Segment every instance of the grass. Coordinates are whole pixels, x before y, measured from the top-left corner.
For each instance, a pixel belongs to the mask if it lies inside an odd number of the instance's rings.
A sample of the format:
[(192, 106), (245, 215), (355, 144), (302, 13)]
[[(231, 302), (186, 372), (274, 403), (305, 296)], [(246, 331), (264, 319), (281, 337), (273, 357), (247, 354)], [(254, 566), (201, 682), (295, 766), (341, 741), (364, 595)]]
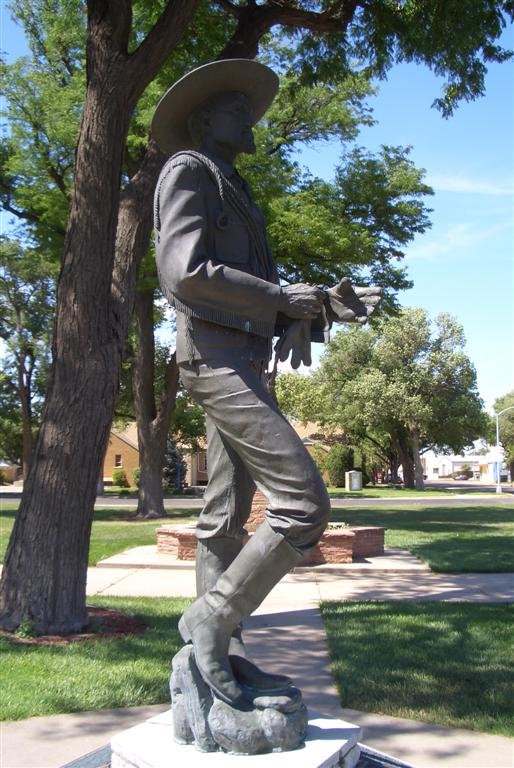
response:
[[(170, 517), (164, 520), (154, 520), (150, 521), (136, 520), (127, 508), (100, 508), (95, 510), (89, 549), (89, 566), (94, 566), (101, 560), (132, 547), (156, 544), (156, 529), (164, 523), (182, 523), (195, 519), (194, 510), (173, 508)], [(3, 562), (3, 558), (13, 524), (16, 511), (19, 502), (7, 502), (2, 505), (0, 524), (0, 562)]]
[[(514, 737), (514, 700), (512, 696), (514, 660), (513, 606), (453, 603), (352, 602), (343, 603), (328, 602), (321, 605), (332, 661), (332, 668), (344, 707), (418, 720), (449, 727), (458, 727)], [(145, 633), (120, 639), (102, 638), (61, 646), (16, 645), (6, 638), (0, 638), (1, 661), (10, 674), (4, 675), (0, 711), (0, 720), (14, 720), (34, 716), (168, 702), (168, 681), (171, 659), (182, 644), (177, 631), (178, 620), (189, 600), (173, 598), (90, 598), (89, 603), (127, 612), (145, 622), (148, 627)]]
[(380, 498), (403, 499), (410, 497), (417, 497), (421, 498), (429, 496), (443, 497), (447, 496), (476, 495), (490, 494), (494, 496), (495, 492), (488, 488), (467, 487), (464, 485), (460, 487), (447, 488), (443, 486), (439, 487), (432, 486), (428, 487), (424, 490), (420, 490), (385, 486), (375, 486), (369, 485), (358, 491), (346, 491), (342, 488), (331, 486), (327, 487), (330, 498), (337, 499), (341, 498), (346, 499), (354, 499), (358, 498), (367, 499)]
[(89, 598), (88, 604), (100, 605), (129, 613), (144, 621), (148, 627), (144, 633), (119, 639), (109, 638), (82, 641), (63, 646), (17, 645), (5, 638), (0, 638), (0, 652), (4, 669), (9, 671), (3, 678), (0, 702), (0, 720), (16, 720), (33, 716), (160, 703), (169, 701), (168, 681), (171, 659), (183, 644), (178, 634), (177, 623), (189, 600), (172, 598), (110, 598)]
[(333, 670), (343, 707), (412, 719), (449, 727), (459, 727), (513, 737), (514, 733), (514, 625), (513, 606), (452, 603), (421, 603), (377, 602), (333, 603), (322, 603), (321, 609), (327, 632)]
[[(454, 504), (446, 506), (435, 506), (412, 504), (399, 506), (346, 507), (333, 510), (332, 521), (355, 525), (377, 525), (386, 527), (385, 542), (387, 548), (406, 549), (430, 565), (434, 571), (452, 573), (481, 572), (514, 572), (514, 513), (512, 507), (485, 502), (479, 505)], [(131, 547), (156, 544), (155, 530), (163, 521), (141, 521), (133, 519), (127, 509), (104, 508), (95, 511), (90, 548), (89, 564), (94, 565), (100, 560)], [(4, 502), (0, 525), (0, 558), (3, 555), (12, 526), (17, 502)], [(183, 522), (196, 519), (195, 511), (188, 509), (172, 508), (172, 516), (165, 522)]]
[[(106, 497), (115, 497), (121, 495), (127, 498), (133, 498), (137, 499), (138, 495), (138, 486), (123, 487), (119, 486), (106, 485), (103, 489), (102, 495)], [(173, 492), (165, 492), (165, 498), (185, 498), (189, 499), (194, 498), (200, 498), (196, 494), (171, 491)]]
[(462, 504), (435, 507), (415, 505), (396, 507), (347, 507), (333, 510), (332, 518), (333, 522), (345, 522), (352, 525), (378, 525), (386, 528), (385, 539), (385, 548), (398, 548), (408, 550), (427, 563), (435, 572), (464, 573), (468, 572), (495, 573), (514, 572), (514, 510), (508, 505), (484, 504), (469, 506)]

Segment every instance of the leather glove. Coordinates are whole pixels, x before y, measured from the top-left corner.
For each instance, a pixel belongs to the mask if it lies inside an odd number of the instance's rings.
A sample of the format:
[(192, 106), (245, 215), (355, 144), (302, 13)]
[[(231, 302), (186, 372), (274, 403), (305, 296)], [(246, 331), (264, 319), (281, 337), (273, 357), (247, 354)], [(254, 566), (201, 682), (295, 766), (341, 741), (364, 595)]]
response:
[(326, 291), (325, 307), (327, 316), (331, 322), (344, 323), (365, 323), (373, 312), (381, 299), (382, 288), (376, 286), (366, 287), (352, 286), (348, 278), (344, 278), (336, 285)]
[(291, 352), (291, 365), (293, 369), (297, 369), (302, 363), (307, 366), (312, 365), (311, 352), (311, 324), (310, 320), (296, 320), (291, 323), (275, 345), (275, 352), (276, 358), (282, 362), (288, 359)]

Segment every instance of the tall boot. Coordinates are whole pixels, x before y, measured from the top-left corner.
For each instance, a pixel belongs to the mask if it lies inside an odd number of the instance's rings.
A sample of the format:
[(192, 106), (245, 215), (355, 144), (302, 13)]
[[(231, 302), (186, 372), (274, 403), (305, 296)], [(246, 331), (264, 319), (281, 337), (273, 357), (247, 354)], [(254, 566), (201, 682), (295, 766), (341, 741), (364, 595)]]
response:
[(249, 704), (233, 674), (228, 657), (231, 634), (243, 618), (249, 616), (261, 603), (270, 591), (287, 572), (298, 563), (302, 556), (300, 552), (293, 548), (280, 533), (275, 532), (265, 521), (257, 530), (248, 543), (228, 568), (218, 579), (214, 586), (186, 610), (179, 623), (179, 629), (185, 642), (192, 641), (197, 665), (202, 677), (218, 697), (237, 708), (246, 709)]
[[(225, 536), (217, 536), (198, 540), (196, 559), (196, 588), (198, 598), (213, 587), (218, 579), (227, 569), (240, 552), (243, 546), (242, 538), (236, 538)], [(276, 695), (281, 692), (286, 692), (292, 683), (291, 679), (284, 675), (267, 673), (262, 670), (249, 658), (242, 637), (242, 626), (238, 625), (232, 633), (229, 646), (229, 661), (237, 680), (260, 695)]]

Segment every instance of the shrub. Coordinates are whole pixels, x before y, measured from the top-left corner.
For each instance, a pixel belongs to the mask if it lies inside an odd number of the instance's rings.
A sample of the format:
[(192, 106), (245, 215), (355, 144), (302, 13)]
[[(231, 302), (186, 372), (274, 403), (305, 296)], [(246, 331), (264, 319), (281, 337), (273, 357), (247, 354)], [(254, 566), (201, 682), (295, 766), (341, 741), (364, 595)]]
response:
[(326, 466), (327, 452), (319, 445), (314, 445), (311, 451), (311, 455), (319, 470), (323, 474), (326, 470)]
[(120, 468), (115, 468), (112, 472), (112, 479), (113, 485), (123, 488), (129, 488), (130, 485), (127, 478), (125, 470)]
[(330, 450), (326, 459), (326, 467), (331, 485), (341, 488), (345, 486), (345, 472), (352, 470), (354, 459), (354, 453), (352, 448), (339, 444), (335, 444)]
[(162, 477), (163, 491), (168, 492), (181, 491), (185, 480), (186, 471), (187, 467), (181, 452), (170, 438), (168, 439), (166, 449)]
[(8, 484), (4, 473), (0, 468), (0, 486)]
[(133, 476), (134, 486), (139, 487), (141, 472), (141, 471), (140, 467), (136, 467), (133, 472)]

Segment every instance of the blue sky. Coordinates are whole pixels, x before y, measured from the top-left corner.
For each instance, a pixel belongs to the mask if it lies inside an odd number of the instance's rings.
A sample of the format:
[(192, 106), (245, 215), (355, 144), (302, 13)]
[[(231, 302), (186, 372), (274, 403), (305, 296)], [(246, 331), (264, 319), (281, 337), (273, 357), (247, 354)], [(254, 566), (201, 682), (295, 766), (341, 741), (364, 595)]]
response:
[[(424, 306), (432, 316), (444, 311), (452, 313), (463, 326), (467, 342), (467, 353), (477, 369), (479, 391), (490, 411), (495, 399), (514, 388), (513, 184), (514, 172), (514, 63), (508, 62), (501, 65), (491, 65), (487, 76), (485, 96), (474, 102), (461, 104), (452, 118), (446, 120), (430, 105), (440, 93), (440, 81), (425, 67), (414, 65), (397, 65), (380, 85), (378, 95), (371, 100), (377, 125), (362, 130), (357, 143), (375, 150), (382, 144), (412, 146), (412, 158), (416, 165), (426, 169), (426, 179), (436, 193), (430, 200), (432, 228), (409, 246), (405, 263), (415, 287), (399, 296), (403, 306)], [(339, 158), (340, 148), (335, 144), (321, 144), (302, 152), (302, 160), (314, 174), (330, 179)], [(24, 41), (20, 29), (12, 23), (2, 1), (0, 11), (0, 48), (12, 59), (24, 52)], [(501, 42), (506, 47), (514, 48), (514, 33), (511, 25), (505, 32)], [(318, 347), (313, 358), (318, 359), (323, 348)]]
[[(445, 119), (430, 105), (440, 93), (440, 81), (425, 66), (399, 65), (392, 70), (372, 102), (377, 125), (362, 130), (357, 143), (375, 151), (383, 144), (412, 146), (411, 158), (416, 165), (426, 170), (426, 180), (434, 189), (434, 196), (428, 199), (432, 228), (408, 246), (405, 263), (415, 287), (399, 295), (403, 306), (424, 306), (434, 318), (439, 312), (450, 312), (463, 325), (467, 343), (466, 349), (477, 370), (478, 388), (490, 411), (495, 399), (514, 388), (513, 184), (514, 174), (514, 63), (508, 62), (501, 65), (491, 65), (487, 75), (485, 97), (470, 103), (462, 103), (451, 118)], [(301, 160), (316, 174), (330, 180), (339, 155), (339, 148), (335, 143), (316, 146), (302, 153)], [(501, 37), (504, 47), (514, 48), (513, 26)]]

